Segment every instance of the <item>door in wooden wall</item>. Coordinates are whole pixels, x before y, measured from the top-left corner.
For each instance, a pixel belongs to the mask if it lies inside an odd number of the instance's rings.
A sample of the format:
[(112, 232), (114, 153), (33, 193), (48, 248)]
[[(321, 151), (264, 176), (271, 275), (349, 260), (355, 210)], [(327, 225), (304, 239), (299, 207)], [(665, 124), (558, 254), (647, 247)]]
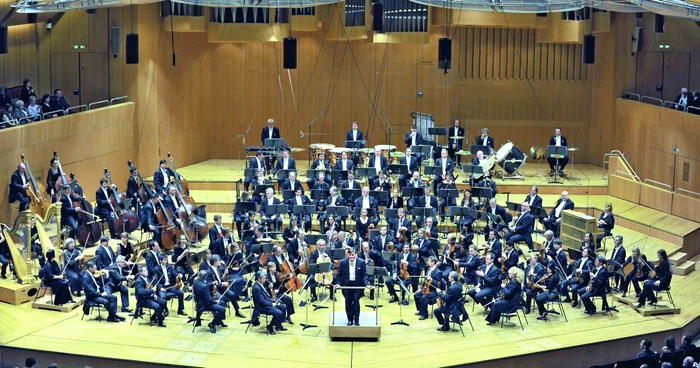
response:
[(108, 53), (104, 52), (97, 52), (93, 53), (80, 53), (80, 73), (81, 103), (86, 105), (97, 101), (109, 99), (109, 72), (108, 68), (109, 58)]
[(663, 85), (663, 52), (638, 52), (637, 64), (636, 83), (636, 93), (645, 96), (660, 98), (662, 97), (662, 93), (655, 88)]
[(51, 55), (51, 93), (56, 89), (61, 89), (68, 103), (72, 106), (79, 105), (79, 96), (73, 94), (74, 89), (80, 89), (79, 53), (66, 53), (58, 52)]
[(686, 87), (691, 91), (693, 86), (689, 86), (690, 60), (690, 53), (684, 52), (664, 52), (664, 71), (662, 99), (673, 101), (680, 92), (681, 88)]

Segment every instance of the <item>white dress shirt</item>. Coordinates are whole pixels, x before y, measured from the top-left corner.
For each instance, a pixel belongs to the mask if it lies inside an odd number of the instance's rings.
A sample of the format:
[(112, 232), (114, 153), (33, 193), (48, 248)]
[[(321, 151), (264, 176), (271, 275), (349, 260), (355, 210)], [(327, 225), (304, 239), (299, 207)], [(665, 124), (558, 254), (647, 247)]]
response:
[(355, 281), (356, 277), (356, 271), (355, 267), (356, 261), (350, 261), (349, 264), (349, 277), (350, 281)]
[(561, 212), (567, 201), (563, 199), (557, 207), (555, 211), (555, 215), (557, 218), (561, 217)]

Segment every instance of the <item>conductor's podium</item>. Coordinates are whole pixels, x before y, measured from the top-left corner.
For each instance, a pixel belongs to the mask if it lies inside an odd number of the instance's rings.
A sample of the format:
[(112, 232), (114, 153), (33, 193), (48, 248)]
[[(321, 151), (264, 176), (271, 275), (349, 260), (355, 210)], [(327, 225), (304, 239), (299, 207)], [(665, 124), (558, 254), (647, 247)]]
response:
[(373, 311), (361, 311), (359, 321), (361, 326), (347, 326), (347, 317), (345, 311), (335, 311), (330, 314), (329, 335), (332, 340), (378, 340), (381, 335), (381, 328), (378, 315)]

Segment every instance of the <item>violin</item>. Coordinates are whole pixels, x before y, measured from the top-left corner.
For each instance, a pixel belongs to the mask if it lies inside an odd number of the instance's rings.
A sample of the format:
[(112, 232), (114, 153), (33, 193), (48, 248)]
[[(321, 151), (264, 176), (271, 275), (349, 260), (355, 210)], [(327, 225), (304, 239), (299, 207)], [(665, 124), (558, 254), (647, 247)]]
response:
[(404, 280), (408, 280), (410, 277), (410, 275), (408, 269), (408, 263), (402, 263), (401, 265), (400, 274), (400, 278)]

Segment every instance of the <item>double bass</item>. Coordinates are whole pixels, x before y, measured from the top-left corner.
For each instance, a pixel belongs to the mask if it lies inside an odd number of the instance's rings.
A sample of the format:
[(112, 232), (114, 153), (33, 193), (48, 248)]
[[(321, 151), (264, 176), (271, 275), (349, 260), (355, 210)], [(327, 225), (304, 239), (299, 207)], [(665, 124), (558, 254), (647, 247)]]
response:
[(110, 173), (106, 167), (104, 170), (104, 174), (113, 190), (114, 196), (108, 199), (111, 203), (117, 217), (114, 222), (114, 227), (120, 229), (123, 231), (130, 233), (136, 230), (139, 225), (138, 217), (130, 210), (130, 205), (131, 199), (127, 199), (123, 194), (119, 192), (114, 184)]
[[(99, 240), (102, 234), (102, 228), (99, 223), (101, 218), (94, 214), (94, 209), (90, 202), (83, 196), (76, 197), (72, 197), (72, 202), (78, 213), (80, 224), (76, 230), (77, 240), (83, 245), (87, 247), (96, 244)], [(82, 193), (83, 191), (73, 172), (70, 175), (70, 181), (72, 190), (77, 193)], [(59, 163), (59, 169), (63, 178), (64, 174)]]
[(50, 204), (50, 201), (43, 197), (45, 190), (42, 184), (36, 181), (24, 154), (21, 154), (21, 159), (24, 164), (29, 177), (29, 187), (25, 190), (30, 200), (29, 208), (33, 213), (37, 214), (43, 218), (46, 217), (46, 213)]
[(208, 234), (208, 225), (206, 219), (206, 205), (197, 206), (193, 198), (189, 196), (189, 187), (187, 181), (178, 174), (170, 151), (167, 155), (173, 169), (174, 177), (175, 187), (182, 205), (178, 210), (178, 216), (185, 225), (186, 231), (192, 240), (197, 234), (197, 240), (203, 240)]

